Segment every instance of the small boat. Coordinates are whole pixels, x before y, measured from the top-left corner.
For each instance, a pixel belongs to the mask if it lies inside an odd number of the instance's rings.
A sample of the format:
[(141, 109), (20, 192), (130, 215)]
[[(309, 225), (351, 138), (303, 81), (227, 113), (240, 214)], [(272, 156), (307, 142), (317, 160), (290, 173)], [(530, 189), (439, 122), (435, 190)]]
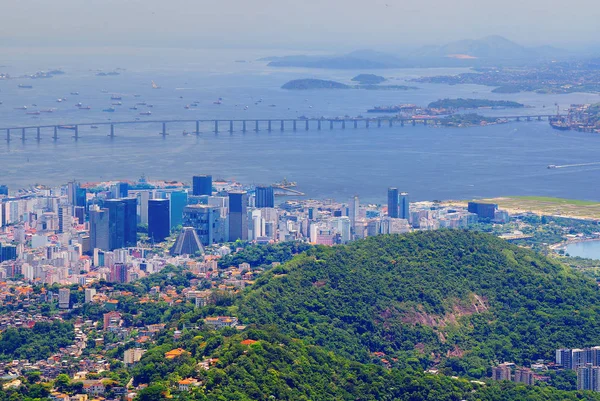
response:
[(75, 96), (79, 95), (79, 92), (71, 92), (70, 95), (74, 95)]
[(152, 104), (148, 104), (147, 107), (153, 107), (153, 105)]
[(188, 105), (190, 104), (186, 105), (185, 104), (184, 109), (190, 109), (190, 105)]
[(28, 112), (25, 114), (30, 115), (39, 115), (41, 114), (40, 111), (30, 111), (32, 112)]
[(34, 87), (31, 85), (20, 84), (19, 83), (18, 88), (25, 89), (31, 89)]
[(151, 111), (144, 111), (146, 112), (141, 112), (138, 114), (145, 116), (150, 116), (152, 114)]
[(82, 103), (80, 102), (76, 104), (75, 107), (80, 107), (78, 108), (82, 107)]
[(249, 108), (250, 107), (246, 106), (245, 105), (244, 110), (248, 110)]
[(43, 109), (45, 110), (41, 110), (41, 112), (48, 113), (53, 113), (54, 111), (54, 109)]
[(276, 107), (276, 105), (274, 104), (270, 104), (269, 107)]
[(98, 126), (94, 125), (93, 125), (89, 128), (94, 129), (98, 129)]
[(144, 102), (138, 102), (140, 103), (136, 103), (136, 105), (145, 105), (148, 103)]
[(550, 169), (554, 169), (558, 167), (555, 165), (548, 165), (547, 168)]
[(27, 106), (23, 106), (19, 107), (14, 108), (17, 110), (27, 110)]
[(133, 107), (128, 108), (131, 110), (137, 110), (139, 109), (135, 106)]
[(113, 95), (112, 97), (111, 95), (111, 100), (122, 100), (122, 97), (121, 96), (117, 96)]
[(122, 102), (118, 101), (120, 102), (113, 102), (112, 105), (120, 105), (118, 106), (122, 105)]
[(188, 136), (189, 134), (189, 132), (185, 130), (182, 132), (183, 137), (184, 136)]
[(154, 89), (160, 89), (161, 87), (157, 85), (154, 81), (151, 81), (152, 87)]
[(137, 98), (141, 97), (141, 95), (139, 94), (134, 94), (133, 96)]
[(102, 89), (104, 90), (101, 90), (102, 93), (108, 93), (108, 90)]
[(114, 112), (117, 110), (113, 107), (109, 107), (111, 108), (103, 109), (103, 112)]
[(91, 107), (89, 106), (83, 106), (78, 108), (81, 110), (91, 110)]
[(223, 103), (222, 102), (221, 100), (216, 100), (218, 101), (214, 101), (213, 104), (219, 105)]

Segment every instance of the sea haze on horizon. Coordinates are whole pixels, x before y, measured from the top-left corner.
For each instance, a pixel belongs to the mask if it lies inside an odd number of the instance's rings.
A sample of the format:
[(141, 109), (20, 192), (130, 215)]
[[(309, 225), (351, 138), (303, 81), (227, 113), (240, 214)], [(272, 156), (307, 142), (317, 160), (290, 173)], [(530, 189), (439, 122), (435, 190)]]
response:
[[(344, 200), (357, 193), (363, 201), (384, 203), (387, 186), (396, 186), (411, 193), (412, 200), (451, 199), (511, 195), (538, 195), (600, 200), (600, 192), (594, 184), (600, 170), (594, 167), (547, 169), (548, 164), (571, 164), (600, 161), (600, 137), (591, 134), (553, 131), (546, 122), (514, 123), (504, 125), (458, 129), (425, 127), (361, 128), (341, 128), (305, 131), (302, 123), (294, 133), (289, 122), (284, 133), (276, 120), (271, 131), (240, 133), (241, 126), (230, 136), (227, 124), (222, 124), (220, 135), (214, 135), (206, 125), (201, 136), (182, 136), (182, 130), (193, 131), (194, 125), (168, 125), (169, 137), (161, 139), (158, 124), (117, 128), (117, 138), (110, 140), (105, 125), (95, 130), (81, 128), (79, 142), (72, 140), (72, 131), (60, 131), (58, 143), (52, 142), (50, 129), (42, 132), (42, 143), (35, 143), (33, 130), (26, 133), (29, 139), (23, 143), (15, 131), (11, 144), (0, 143), (0, 183), (9, 184), (13, 189), (35, 183), (57, 185), (74, 178), (84, 181), (127, 179), (134, 180), (144, 173), (151, 179), (177, 179), (189, 182), (193, 174), (209, 173), (216, 177), (234, 178), (244, 183), (268, 184), (285, 178), (298, 182), (298, 188), (310, 197)], [(294, 68), (273, 69), (255, 59), (273, 53), (224, 50), (185, 51), (173, 49), (156, 54), (156, 49), (138, 49), (132, 54), (105, 49), (101, 54), (51, 53), (34, 56), (14, 50), (2, 62), (11, 74), (27, 73), (50, 68), (62, 68), (67, 74), (49, 79), (0, 81), (0, 126), (55, 124), (132, 120), (147, 109), (129, 110), (138, 102), (153, 103), (151, 119), (256, 118), (328, 117), (366, 115), (366, 110), (374, 106), (407, 103), (423, 104), (445, 97), (473, 97), (518, 101), (533, 108), (507, 111), (511, 114), (550, 114), (555, 112), (554, 103), (559, 102), (561, 109), (572, 103), (599, 102), (599, 96), (591, 94), (543, 95), (529, 93), (494, 95), (489, 87), (466, 85), (407, 84), (422, 88), (415, 91), (367, 91), (363, 90), (285, 91), (279, 87), (288, 80), (309, 77), (337, 80), (348, 83), (355, 74), (372, 71), (309, 70)], [(373, 71), (393, 79), (390, 84), (406, 84), (408, 79), (422, 75), (453, 74), (465, 71), (457, 69), (410, 69)], [(24, 105), (32, 109), (58, 108), (55, 113), (32, 116), (14, 108)], [(111, 106), (111, 93), (122, 96), (122, 105), (113, 113), (102, 113), (102, 109)], [(96, 69), (110, 71), (117, 67), (125, 69), (119, 76), (97, 77)], [(18, 89), (18, 83), (32, 84), (34, 89)], [(78, 110), (74, 105), (80, 102), (92, 110)], [(195, 101), (200, 105), (187, 110), (184, 106)], [(163, 88), (152, 90), (151, 79)], [(221, 96), (224, 104), (212, 104)], [(68, 98), (65, 102), (55, 102), (62, 97)], [(501, 115), (508, 110), (494, 110)]]

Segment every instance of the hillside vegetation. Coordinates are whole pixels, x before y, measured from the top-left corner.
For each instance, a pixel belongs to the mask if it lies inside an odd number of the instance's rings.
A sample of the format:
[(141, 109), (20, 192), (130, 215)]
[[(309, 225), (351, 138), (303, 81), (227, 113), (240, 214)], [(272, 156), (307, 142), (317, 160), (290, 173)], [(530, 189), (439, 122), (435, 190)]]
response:
[[(465, 379), (451, 378), (447, 376), (426, 374), (419, 369), (387, 369), (379, 365), (361, 363), (352, 361), (316, 346), (308, 345), (303, 341), (279, 334), (276, 328), (264, 330), (249, 329), (238, 335), (235, 330), (213, 331), (186, 331), (178, 341), (173, 341), (172, 336), (164, 336), (162, 344), (147, 352), (133, 370), (134, 383), (150, 384), (138, 394), (138, 401), (151, 401), (172, 398), (187, 400), (306, 400), (370, 400), (451, 401), (466, 400), (470, 401), (575, 400), (600, 400), (600, 394), (562, 391), (547, 387), (531, 387), (507, 382), (479, 384)], [(178, 381), (191, 375), (198, 377), (200, 384), (189, 392), (176, 390)], [(166, 359), (164, 353), (176, 347), (189, 351), (174, 359)], [(211, 365), (209, 369), (198, 368), (198, 363), (203, 361)]]
[(409, 355), (418, 358), (424, 366), (439, 361), (454, 372), (484, 376), (492, 361), (510, 361), (522, 364), (540, 358), (553, 359), (554, 350), (563, 346), (580, 347), (600, 344), (597, 318), (600, 307), (600, 295), (596, 284), (566, 267), (531, 251), (519, 248), (487, 234), (458, 231), (443, 230), (398, 236), (379, 236), (338, 247), (317, 247), (264, 275), (239, 303), (239, 312), (244, 321), (264, 325), (276, 325), (286, 333), (359, 361), (368, 361), (374, 351), (400, 356), (400, 365)]

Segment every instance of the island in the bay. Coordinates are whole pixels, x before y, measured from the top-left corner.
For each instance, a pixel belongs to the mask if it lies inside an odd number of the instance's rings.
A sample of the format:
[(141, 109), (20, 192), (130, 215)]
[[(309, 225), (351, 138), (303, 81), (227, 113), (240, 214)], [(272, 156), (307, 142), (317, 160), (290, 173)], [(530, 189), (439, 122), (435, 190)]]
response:
[(360, 74), (352, 78), (352, 81), (357, 82), (360, 84), (365, 85), (376, 85), (384, 82), (388, 80), (384, 77), (373, 74)]
[(428, 108), (433, 109), (465, 109), (488, 108), (522, 108), (526, 105), (517, 102), (511, 101), (499, 100), (477, 99), (465, 98), (467, 99), (459, 98), (453, 99), (445, 98), (447, 99), (442, 99), (429, 103)]
[(282, 89), (291, 90), (327, 89), (356, 89), (379, 90), (413, 90), (418, 89), (417, 87), (401, 85), (383, 85), (371, 84), (349, 85), (335, 81), (330, 80), (314, 79), (306, 78), (304, 79), (297, 79), (289, 81), (282, 86)]

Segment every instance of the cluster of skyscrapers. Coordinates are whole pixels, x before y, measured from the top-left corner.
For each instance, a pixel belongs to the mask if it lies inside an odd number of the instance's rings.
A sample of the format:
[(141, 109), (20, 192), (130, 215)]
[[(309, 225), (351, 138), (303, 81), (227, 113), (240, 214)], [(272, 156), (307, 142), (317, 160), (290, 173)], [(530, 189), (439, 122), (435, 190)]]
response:
[[(238, 240), (248, 240), (249, 232), (254, 233), (254, 237), (264, 236), (265, 230), (265, 222), (260, 209), (274, 208), (275, 204), (273, 186), (257, 186), (253, 199), (253, 207), (259, 211), (250, 216), (248, 212), (249, 198), (247, 191), (235, 190), (214, 195), (212, 177), (208, 175), (193, 176), (191, 192), (180, 190), (160, 191), (128, 190), (115, 190), (114, 195), (126, 195), (120, 198), (103, 200), (90, 207), (90, 236), (91, 248), (110, 250), (133, 246), (137, 243), (136, 230), (138, 223), (147, 224), (148, 238), (155, 243), (164, 241), (175, 228), (183, 229), (189, 227), (193, 228), (202, 246)], [(188, 230), (186, 239), (180, 240), (180, 245), (194, 243), (193, 238)], [(188, 248), (184, 246), (178, 249)]]
[(388, 209), (388, 216), (391, 218), (399, 218), (407, 220), (411, 219), (410, 218), (410, 208), (409, 197), (407, 192), (403, 192), (399, 193), (398, 189), (394, 187), (390, 187), (388, 190), (388, 203), (387, 201)]

